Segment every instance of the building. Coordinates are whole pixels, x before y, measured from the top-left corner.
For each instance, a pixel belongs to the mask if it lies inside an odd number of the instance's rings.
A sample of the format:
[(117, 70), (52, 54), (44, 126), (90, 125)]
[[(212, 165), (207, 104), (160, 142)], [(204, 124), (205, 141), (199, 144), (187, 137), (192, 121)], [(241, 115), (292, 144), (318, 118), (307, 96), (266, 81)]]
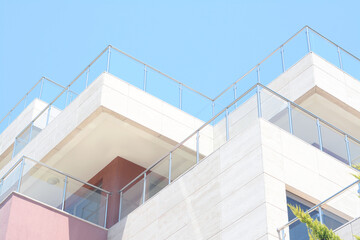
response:
[(312, 29), (306, 26), (233, 84), (213, 98), (193, 89), (110, 45), (67, 86), (62, 86), (44, 76), (1, 121), (0, 148), (0, 239), (176, 239), (307, 239), (306, 227), (297, 221), (290, 221), (293, 217), (286, 204), (295, 204), (307, 209), (313, 207), (311, 214), (346, 239), (353, 239), (352, 234), (360, 234), (360, 200), (358, 196), (359, 186), (352, 175), (358, 172), (352, 167), (360, 162), (360, 85), (358, 72), (360, 60)]

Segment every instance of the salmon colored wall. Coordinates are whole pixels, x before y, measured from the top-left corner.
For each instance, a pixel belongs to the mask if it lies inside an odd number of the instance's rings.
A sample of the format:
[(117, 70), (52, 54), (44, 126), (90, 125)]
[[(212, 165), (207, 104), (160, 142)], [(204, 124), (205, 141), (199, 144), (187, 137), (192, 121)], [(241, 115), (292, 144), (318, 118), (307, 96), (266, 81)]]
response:
[(77, 218), (32, 200), (16, 193), (12, 193), (0, 206), (0, 239), (3, 240), (24, 239), (29, 240), (73, 240), (77, 239), (96, 240), (107, 240), (107, 230), (80, 220)]
[(102, 184), (102, 188), (108, 191), (112, 192), (112, 194), (109, 198), (108, 208), (107, 223), (107, 228), (109, 228), (117, 222), (118, 222), (119, 207), (120, 201), (120, 196), (118, 192), (122, 188), (136, 177), (146, 169), (142, 167), (127, 160), (120, 157), (117, 157), (113, 160), (89, 181), (90, 184), (96, 185), (101, 182)]

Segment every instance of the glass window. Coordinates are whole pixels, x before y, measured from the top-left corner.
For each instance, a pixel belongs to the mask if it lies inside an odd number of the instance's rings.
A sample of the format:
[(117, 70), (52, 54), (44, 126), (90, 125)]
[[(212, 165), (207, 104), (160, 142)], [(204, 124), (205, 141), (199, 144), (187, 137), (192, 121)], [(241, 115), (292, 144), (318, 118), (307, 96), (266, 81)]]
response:
[[(289, 232), (291, 240), (309, 240), (307, 228), (305, 224), (298, 221), (289, 226)], [(322, 212), (323, 216), (323, 221), (326, 226), (331, 229), (336, 229), (348, 221), (328, 211), (323, 209)], [(300, 206), (301, 209), (305, 211), (316, 205), (299, 197), (287, 191), (287, 204), (295, 206)], [(316, 210), (309, 214), (314, 219), (320, 220), (319, 212), (320, 211)], [(288, 219), (289, 221), (295, 218), (295, 216), (292, 212), (288, 206)]]

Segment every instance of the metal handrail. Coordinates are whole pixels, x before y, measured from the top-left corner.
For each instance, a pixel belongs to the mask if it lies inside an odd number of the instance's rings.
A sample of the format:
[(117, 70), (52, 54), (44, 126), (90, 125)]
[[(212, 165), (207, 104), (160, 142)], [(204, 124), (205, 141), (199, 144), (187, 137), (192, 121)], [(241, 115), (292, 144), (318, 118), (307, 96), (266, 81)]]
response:
[(185, 142), (195, 135), (205, 127), (215, 120), (218, 116), (222, 114), (233, 105), (246, 95), (253, 90), (258, 86), (259, 86), (279, 97), (285, 101), (298, 108), (308, 114), (317, 119), (329, 127), (337, 131), (342, 134), (347, 136), (353, 140), (360, 145), (360, 140), (357, 139), (348, 134), (326, 121), (309, 111), (292, 101), (272, 90), (266, 86), (260, 83), (257, 83), (244, 93), (232, 102), (216, 115), (207, 122), (202, 125), (201, 127), (196, 130), (184, 140), (177, 144), (171, 151), (167, 153), (157, 161), (145, 170), (139, 174), (139, 175), (126, 185), (120, 190), (119, 189), (119, 193), (123, 191), (127, 188), (147, 172), (158, 164), (164, 159), (171, 153), (175, 151), (178, 147), (182, 146)]
[(295, 37), (299, 34), (305, 29), (309, 29), (310, 30), (322, 38), (327, 41), (331, 44), (335, 46), (348, 54), (360, 62), (360, 58), (359, 58), (352, 54), (348, 51), (341, 47), (337, 44), (327, 38), (319, 33), (315, 30), (307, 25), (306, 25), (302, 28), (286, 41), (277, 48), (261, 61), (252, 68), (246, 73), (239, 78), (233, 83), (214, 98), (213, 97), (213, 101), (214, 101), (220, 97), (226, 92), (233, 87), (242, 79), (258, 67), (269, 58), (278, 51), (282, 48)]
[(194, 136), (200, 131), (212, 122), (219, 116), (222, 114), (229, 108), (246, 95), (257, 87), (258, 84), (256, 84), (253, 86), (240, 96), (232, 102), (230, 104), (217, 114), (208, 121), (201, 126), (190, 135), (182, 141), (173, 147), (171, 151), (167, 153), (157, 161), (141, 173), (134, 179), (122, 188), (122, 189), (118, 191), (121, 192), (129, 186), (145, 173), (155, 166), (159, 163), (171, 153), (181, 146), (188, 140), (192, 137)]
[(61, 171), (54, 168), (43, 163), (30, 158), (25, 156), (23, 156), (5, 173), (3, 177), (0, 178), (0, 182), (4, 180), (21, 162), (25, 160), (29, 160), (33, 162), (49, 169), (62, 175), (72, 179), (83, 184), (91, 187), (101, 191), (107, 194), (111, 194), (112, 193), (101, 188), (86, 182), (75, 177), (69, 174), (67, 174)]
[[(328, 202), (342, 193), (353, 186), (360, 183), (360, 180), (357, 180), (346, 187), (342, 189), (336, 193), (329, 197), (325, 200), (311, 208), (306, 211), (306, 213), (310, 213), (314, 211), (315, 210)], [(297, 217), (291, 220), (287, 223), (281, 227), (276, 230), (279, 232), (285, 228), (299, 220)]]
[(211, 101), (215, 100), (202, 93), (194, 89), (179, 81), (173, 78), (157, 69), (149, 65), (126, 53), (115, 47), (111, 45), (109, 45), (111, 48), (130, 58), (147, 67), (166, 77), (188, 89), (194, 92)]

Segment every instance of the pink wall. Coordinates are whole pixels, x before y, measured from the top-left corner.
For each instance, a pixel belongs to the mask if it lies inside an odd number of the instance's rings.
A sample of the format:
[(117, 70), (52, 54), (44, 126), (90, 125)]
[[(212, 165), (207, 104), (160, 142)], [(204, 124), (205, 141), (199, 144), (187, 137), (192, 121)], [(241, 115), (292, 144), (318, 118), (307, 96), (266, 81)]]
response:
[(92, 240), (107, 240), (107, 230), (88, 223), (78, 219), (72, 216), (41, 204), (16, 193), (12, 193), (0, 206), (0, 240), (13, 240), (17, 239), (26, 240), (46, 240), (50, 239), (55, 240), (77, 240), (81, 239)]

